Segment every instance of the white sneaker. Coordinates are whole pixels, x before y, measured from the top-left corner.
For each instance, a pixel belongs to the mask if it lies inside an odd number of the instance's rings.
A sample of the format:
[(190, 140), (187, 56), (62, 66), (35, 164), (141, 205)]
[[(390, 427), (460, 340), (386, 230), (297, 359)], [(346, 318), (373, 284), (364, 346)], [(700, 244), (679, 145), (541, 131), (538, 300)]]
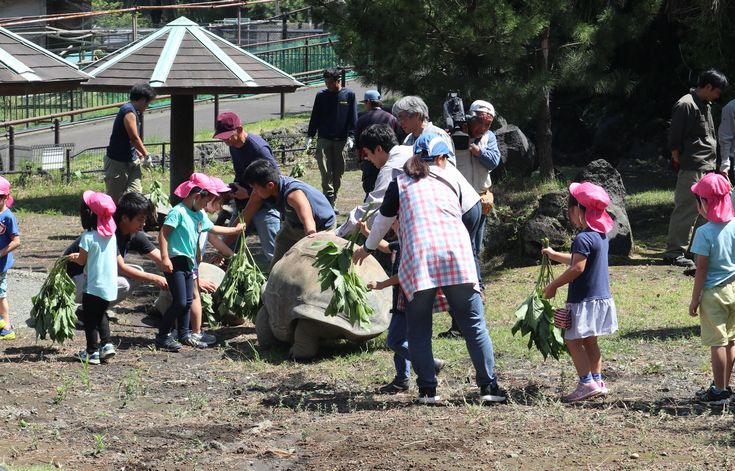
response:
[(217, 342), (217, 338), (213, 335), (207, 333), (203, 331), (199, 332), (201, 333), (192, 333), (191, 335), (201, 342), (202, 342), (208, 345), (212, 345), (216, 343)]
[(99, 356), (102, 361), (105, 361), (115, 356), (116, 355), (116, 351), (113, 344), (109, 343), (106, 344), (99, 348)]

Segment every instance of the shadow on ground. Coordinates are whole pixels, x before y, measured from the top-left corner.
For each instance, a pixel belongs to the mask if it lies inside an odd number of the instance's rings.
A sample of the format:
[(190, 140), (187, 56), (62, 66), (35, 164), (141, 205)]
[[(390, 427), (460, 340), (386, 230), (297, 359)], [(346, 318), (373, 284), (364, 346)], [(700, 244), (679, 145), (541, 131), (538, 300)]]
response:
[(700, 337), (700, 326), (692, 326), (672, 328), (653, 329), (643, 330), (639, 330), (622, 333), (620, 337), (624, 339), (630, 339), (650, 341), (652, 340), (665, 341), (684, 338), (696, 338)]

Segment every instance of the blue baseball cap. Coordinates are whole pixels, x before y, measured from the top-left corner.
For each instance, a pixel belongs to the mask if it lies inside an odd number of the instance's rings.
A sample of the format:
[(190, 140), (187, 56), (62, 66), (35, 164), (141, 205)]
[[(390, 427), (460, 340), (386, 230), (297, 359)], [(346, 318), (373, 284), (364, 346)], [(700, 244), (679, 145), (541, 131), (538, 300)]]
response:
[(414, 143), (414, 154), (420, 154), (422, 160), (429, 161), (433, 161), (435, 157), (443, 155), (451, 155), (452, 152), (445, 140), (440, 135), (433, 133), (422, 133)]
[(364, 95), (364, 101), (379, 101), (381, 98), (380, 93), (376, 90), (367, 90)]

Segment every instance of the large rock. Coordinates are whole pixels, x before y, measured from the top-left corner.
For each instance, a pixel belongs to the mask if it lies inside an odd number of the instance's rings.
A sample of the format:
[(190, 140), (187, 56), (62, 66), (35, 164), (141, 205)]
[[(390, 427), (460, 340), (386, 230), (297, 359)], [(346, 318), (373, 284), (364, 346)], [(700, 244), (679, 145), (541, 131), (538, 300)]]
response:
[(520, 175), (529, 175), (537, 166), (535, 149), (534, 145), (516, 125), (510, 124), (506, 124), (494, 131), (496, 136), (501, 156), (502, 163), (493, 171), (492, 176), (494, 180), (499, 180), (509, 173)]
[(526, 257), (537, 259), (541, 249), (541, 242), (542, 238), (548, 238), (552, 247), (563, 247), (568, 246), (573, 233), (567, 215), (567, 207), (568, 197), (566, 191), (558, 191), (543, 195), (539, 201), (539, 206), (521, 228), (520, 237), (522, 254)]
[(613, 229), (608, 233), (609, 245), (609, 254), (623, 256), (629, 256), (634, 246), (632, 231), (625, 204), (626, 191), (621, 177), (617, 170), (606, 160), (599, 159), (593, 161), (582, 169), (573, 180), (577, 182), (587, 181), (602, 186), (607, 192), (611, 200), (607, 210), (615, 223)]
[[(539, 206), (522, 226), (519, 237), (522, 244), (522, 254), (527, 257), (537, 258), (540, 248), (541, 238), (548, 237), (553, 247), (568, 247), (571, 239), (576, 231), (571, 225), (568, 219), (567, 208), (568, 193), (564, 191), (557, 191), (542, 196), (539, 201)], [(577, 182), (587, 181), (602, 186), (608, 192), (611, 202), (607, 209), (614, 222), (613, 229), (608, 233), (609, 245), (609, 255), (629, 256), (633, 247), (632, 231), (625, 207), (625, 198), (626, 192), (620, 175), (606, 160), (598, 159), (585, 166), (573, 180)]]
[[(318, 241), (329, 241), (343, 247), (347, 241), (329, 232), (320, 232), (313, 238), (304, 238), (295, 245), (274, 265), (262, 294), (263, 306), (256, 317), (256, 332), (259, 345), (265, 349), (277, 342), (284, 342), (291, 345), (290, 356), (298, 360), (307, 360), (316, 356), (321, 340), (345, 339), (354, 342), (364, 342), (379, 335), (387, 329), (391, 319), (392, 293), (390, 289), (370, 291), (366, 299), (375, 312), (368, 327), (354, 327), (344, 315), (328, 316), (324, 314), (333, 294), (332, 289), (322, 292), (318, 278), (318, 269), (312, 265), (321, 247), (314, 244)], [(364, 281), (387, 279), (385, 272), (371, 255), (355, 268), (358, 274)]]

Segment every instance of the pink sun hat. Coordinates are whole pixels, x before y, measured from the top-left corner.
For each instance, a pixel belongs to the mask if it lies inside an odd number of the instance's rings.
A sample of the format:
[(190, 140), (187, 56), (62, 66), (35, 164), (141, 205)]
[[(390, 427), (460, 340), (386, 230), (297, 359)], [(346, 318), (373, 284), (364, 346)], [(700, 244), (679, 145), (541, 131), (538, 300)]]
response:
[(6, 201), (6, 207), (12, 207), (14, 200), (10, 193), (10, 185), (9, 181), (4, 178), (5, 177), (0, 176), (0, 195), (3, 195), (7, 196)]
[(232, 191), (232, 188), (222, 180), (220, 178), (212, 176), (213, 177), (210, 177), (212, 184), (218, 194), (226, 193)]
[(116, 205), (111, 197), (104, 193), (88, 190), (83, 193), (83, 201), (92, 211), (97, 217), (97, 231), (102, 235), (108, 237), (114, 235), (117, 227), (113, 217), (116, 209)]
[(724, 176), (716, 173), (708, 173), (691, 187), (691, 191), (699, 197), (707, 201), (707, 209), (706, 216), (709, 221), (720, 223), (728, 222), (735, 217), (735, 213), (730, 195), (731, 185)]
[(198, 187), (211, 193), (217, 196), (219, 195), (210, 177), (205, 174), (196, 172), (191, 174), (190, 179), (182, 183), (175, 189), (174, 194), (182, 198), (186, 198), (194, 187)]
[(572, 183), (569, 187), (570, 194), (574, 197), (579, 204), (585, 208), (585, 220), (588, 226), (595, 231), (604, 234), (608, 233), (614, 227), (614, 222), (606, 210), (610, 202), (610, 199), (606, 191), (601, 187), (589, 182), (582, 183)]

